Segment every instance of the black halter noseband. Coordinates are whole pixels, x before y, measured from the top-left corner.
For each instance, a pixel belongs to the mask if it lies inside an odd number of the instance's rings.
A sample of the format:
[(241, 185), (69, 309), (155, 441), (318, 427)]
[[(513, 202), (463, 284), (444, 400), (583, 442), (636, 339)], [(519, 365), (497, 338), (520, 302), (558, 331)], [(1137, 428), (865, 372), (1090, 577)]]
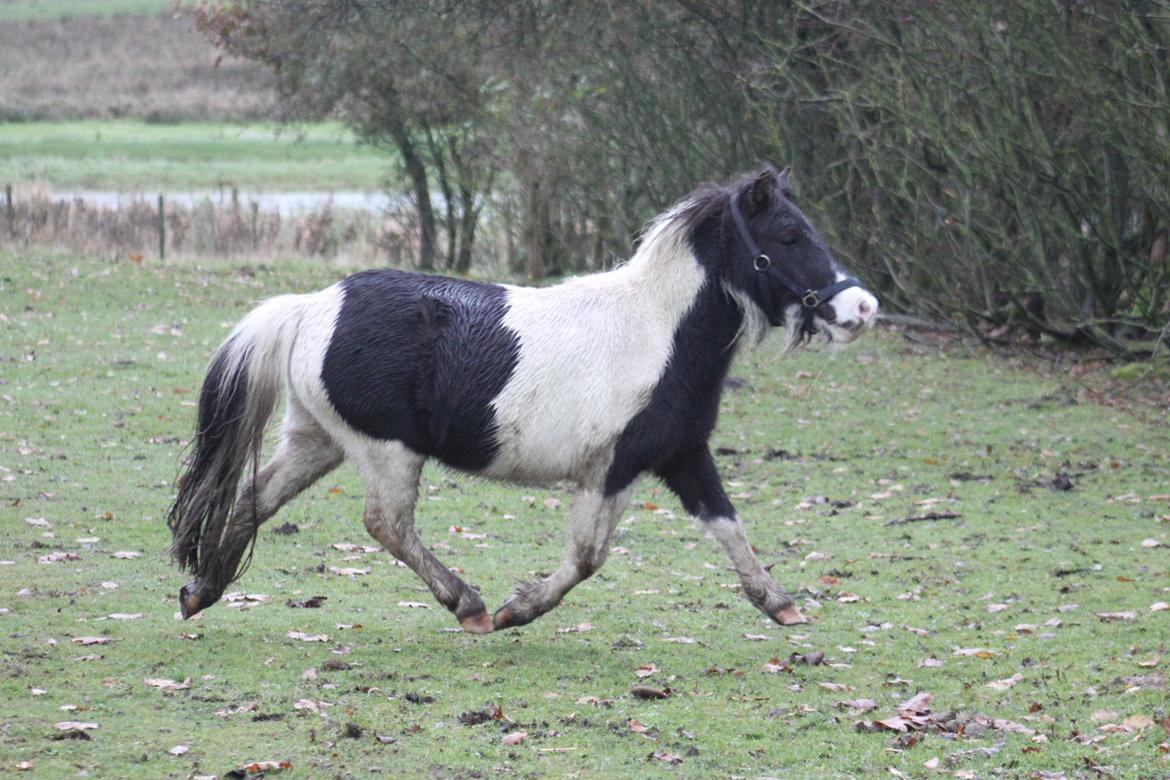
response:
[(850, 277), (816, 290), (802, 287), (790, 276), (772, 263), (770, 257), (762, 252), (750, 233), (734, 196), (730, 199), (730, 210), (741, 240), (751, 256), (757, 279), (762, 306), (771, 325), (776, 326), (783, 324), (783, 312), (774, 310), (770, 280), (774, 278), (798, 298), (806, 315), (823, 303), (827, 302), (837, 294), (848, 288), (861, 285), (856, 278)]

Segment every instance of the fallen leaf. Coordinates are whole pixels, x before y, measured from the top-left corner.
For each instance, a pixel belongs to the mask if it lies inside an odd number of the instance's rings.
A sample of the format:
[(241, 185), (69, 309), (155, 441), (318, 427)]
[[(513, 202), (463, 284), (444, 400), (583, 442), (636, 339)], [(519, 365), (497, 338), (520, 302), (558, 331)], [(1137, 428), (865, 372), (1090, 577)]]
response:
[(651, 686), (643, 685), (631, 685), (630, 692), (634, 697), (647, 700), (658, 700), (668, 698), (670, 694), (669, 689), (659, 689)]
[(173, 756), (181, 756), (185, 754), (189, 751), (189, 747), (185, 745), (177, 745), (167, 752)]
[(43, 564), (50, 564), (62, 561), (75, 561), (81, 559), (80, 555), (70, 552), (59, 551), (38, 557), (38, 563)]
[(111, 557), (118, 559), (132, 559), (140, 557), (143, 553), (136, 551), (115, 551)]
[(55, 728), (61, 731), (84, 731), (99, 728), (99, 724), (95, 723), (76, 721), (64, 721), (53, 724)]
[(1147, 548), (1153, 548), (1158, 547), (1163, 545), (1159, 540), (1152, 538), (1146, 538), (1140, 543), (1142, 547)]
[(689, 637), (682, 636), (678, 637), (668, 637), (663, 639), (663, 642), (683, 644), (695, 644), (695, 640)]
[(412, 601), (399, 601), (397, 606), (407, 608), (414, 608), (431, 609), (430, 605), (422, 602)]
[(1127, 621), (1136, 620), (1138, 616), (1136, 611), (1128, 610), (1130, 611), (1096, 612), (1096, 616), (1106, 622), (1115, 621)]
[(215, 714), (219, 717), (226, 718), (239, 713), (256, 711), (259, 707), (259, 701), (253, 700), (240, 704), (233, 704), (221, 710), (217, 710)]
[(743, 636), (744, 639), (750, 641), (765, 641), (771, 638), (766, 635), (745, 633)]
[(921, 668), (936, 668), (944, 666), (944, 662), (934, 657), (927, 657), (918, 662), (917, 666)]
[(242, 771), (248, 774), (260, 774), (266, 772), (278, 771), (292, 768), (292, 763), (286, 760), (265, 760), (249, 762), (242, 767)]
[(590, 631), (594, 628), (593, 624), (587, 622), (578, 624), (575, 626), (571, 626), (557, 629), (557, 632), (562, 634), (575, 633), (582, 633)]
[(107, 644), (112, 641), (111, 638), (104, 636), (83, 636), (73, 638), (71, 642), (81, 645), (86, 646), (103, 644)]
[(638, 666), (634, 671), (635, 677), (644, 678), (652, 675), (659, 671), (658, 667), (653, 663), (646, 663)]
[(354, 567), (342, 567), (330, 566), (329, 571), (340, 576), (361, 576), (369, 574), (372, 570), (371, 568), (367, 567), (362, 568)]
[(367, 553), (380, 552), (382, 548), (377, 546), (353, 544), (354, 543), (336, 543), (331, 546), (339, 551), (352, 552), (358, 552)]
[(671, 765), (677, 765), (682, 763), (683, 759), (679, 756), (665, 751), (659, 750), (652, 753), (650, 757)]
[(1152, 612), (1170, 610), (1170, 603), (1164, 602), (1159, 601), (1154, 603), (1149, 607), (1149, 611)]
[(997, 654), (993, 651), (986, 648), (956, 648), (953, 654), (955, 656), (972, 656), (986, 659), (993, 657)]
[(503, 736), (501, 739), (501, 744), (508, 746), (514, 746), (519, 744), (527, 738), (528, 734), (522, 731), (516, 731)]
[(842, 684), (826, 681), (816, 683), (821, 687), (827, 690), (840, 692), (853, 690), (849, 685)]
[(326, 642), (330, 641), (330, 637), (325, 634), (318, 634), (310, 635), (299, 631), (289, 630), (286, 635), (289, 638), (307, 642)]
[(144, 684), (164, 690), (183, 690), (191, 688), (191, 679), (188, 675), (182, 682), (177, 682), (173, 680), (164, 678), (143, 678)]
[(997, 691), (1003, 691), (1012, 687), (1023, 680), (1023, 674), (1017, 673), (1008, 678), (993, 681), (987, 684), (987, 687)]
[(639, 721), (634, 719), (630, 719), (626, 722), (631, 731), (638, 733), (646, 733), (650, 728), (646, 726)]
[(140, 619), (143, 617), (143, 613), (112, 613), (107, 616), (109, 619), (121, 621), (128, 621)]
[(860, 699), (838, 701), (833, 706), (838, 709), (848, 709), (852, 715), (859, 715), (877, 708), (877, 704), (874, 700), (866, 698), (858, 698)]

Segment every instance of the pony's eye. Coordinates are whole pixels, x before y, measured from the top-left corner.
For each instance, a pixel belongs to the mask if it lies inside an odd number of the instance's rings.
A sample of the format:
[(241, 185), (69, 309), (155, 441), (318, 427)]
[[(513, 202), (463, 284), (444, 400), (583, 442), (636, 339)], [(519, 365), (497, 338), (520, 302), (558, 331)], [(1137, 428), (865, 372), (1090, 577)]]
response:
[(798, 242), (799, 238), (798, 234), (793, 231), (791, 232), (787, 232), (781, 235), (780, 242), (785, 246), (793, 246)]

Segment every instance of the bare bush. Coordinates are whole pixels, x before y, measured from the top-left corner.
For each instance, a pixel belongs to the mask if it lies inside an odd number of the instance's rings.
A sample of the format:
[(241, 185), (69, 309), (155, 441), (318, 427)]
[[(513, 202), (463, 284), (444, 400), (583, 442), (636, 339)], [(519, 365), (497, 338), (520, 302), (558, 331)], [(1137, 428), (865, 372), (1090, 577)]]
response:
[[(315, 257), (359, 265), (391, 264), (409, 268), (417, 262), (417, 238), (396, 217), (363, 211), (337, 211), (329, 204), (290, 217), (243, 206), (237, 202), (224, 206), (205, 198), (190, 207), (164, 201), (165, 246), (166, 258), (211, 257), (275, 258), (280, 257)], [(137, 198), (114, 207), (100, 206), (81, 199), (55, 199), (42, 189), (16, 195), (11, 215), (0, 208), (0, 247), (51, 246), (83, 254), (127, 258), (139, 262), (158, 258), (159, 224), (157, 201)]]

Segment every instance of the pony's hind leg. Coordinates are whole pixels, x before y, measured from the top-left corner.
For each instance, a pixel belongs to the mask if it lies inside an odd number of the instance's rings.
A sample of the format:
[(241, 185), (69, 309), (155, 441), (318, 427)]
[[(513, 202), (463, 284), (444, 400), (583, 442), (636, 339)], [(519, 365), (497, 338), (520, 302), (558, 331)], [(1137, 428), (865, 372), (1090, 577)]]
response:
[(185, 619), (218, 600), (227, 586), (237, 577), (241, 561), (259, 526), (271, 517), (285, 504), (339, 464), (343, 458), (343, 451), (294, 399), (290, 399), (283, 427), (282, 437), (273, 458), (256, 474), (255, 480), (247, 480), (235, 504), (230, 521), (212, 555), (201, 558), (195, 577), (180, 590), (180, 609)]
[(582, 488), (575, 496), (570, 511), (568, 541), (565, 559), (557, 570), (545, 580), (534, 583), (522, 583), (494, 614), (493, 623), (496, 630), (527, 624), (557, 606), (568, 591), (598, 570), (607, 558), (610, 538), (628, 502), (632, 490), (631, 486), (615, 495), (606, 497), (600, 490)]
[(418, 491), (418, 483), (425, 458), (396, 442), (377, 443), (365, 449), (358, 460), (367, 488), (366, 505), (363, 518), (366, 529), (389, 552), (408, 566), (425, 581), (438, 601), (456, 616), (464, 630), (473, 633), (489, 633), (492, 627), (480, 594), (439, 561), (421, 542), (414, 527), (414, 512)]

